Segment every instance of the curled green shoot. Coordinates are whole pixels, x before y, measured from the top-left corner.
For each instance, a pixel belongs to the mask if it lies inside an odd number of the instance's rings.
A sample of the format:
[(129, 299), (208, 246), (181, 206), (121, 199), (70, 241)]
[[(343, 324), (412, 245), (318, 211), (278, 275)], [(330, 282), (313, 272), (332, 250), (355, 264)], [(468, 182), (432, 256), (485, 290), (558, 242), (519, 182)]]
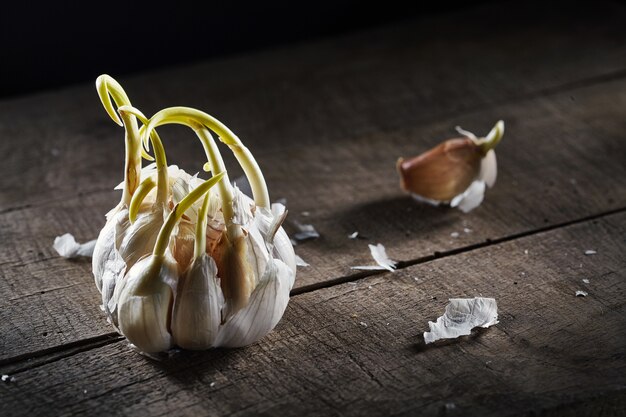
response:
[[(228, 146), (234, 154), (245, 173), (250, 183), (252, 190), (255, 202), (258, 206), (270, 208), (270, 201), (268, 191), (263, 175), (256, 161), (250, 152), (236, 135), (222, 123), (220, 121), (206, 113), (196, 109), (185, 107), (171, 107), (160, 111), (152, 117), (142, 133), (142, 140), (147, 141), (147, 132), (163, 124), (181, 124), (189, 126), (191, 122), (202, 125), (216, 133), (220, 140)], [(211, 166), (215, 169), (215, 165)]]
[[(190, 119), (183, 119), (175, 121), (170, 121), (166, 119), (159, 121), (158, 125), (162, 125), (170, 123), (183, 125), (192, 128), (200, 140), (204, 148), (208, 161), (202, 168), (209, 168), (213, 175), (224, 173), (222, 181), (218, 184), (219, 190), (219, 194), (222, 200), (222, 212), (226, 223), (228, 224), (234, 216), (233, 204), (234, 196), (232, 188), (230, 184), (225, 165), (214, 139), (209, 130), (202, 124)], [(151, 128), (152, 118), (149, 123), (144, 124), (140, 130), (142, 138), (147, 137), (147, 133), (154, 130)]]
[(136, 118), (132, 114), (118, 115), (111, 101), (111, 97), (118, 107), (131, 105), (129, 98), (119, 83), (109, 75), (103, 74), (98, 77), (96, 81), (96, 88), (100, 99), (106, 111), (116, 124), (125, 127), (125, 156), (124, 179), (123, 195), (121, 200), (122, 204), (129, 205), (132, 197), (139, 184), (140, 178), (141, 163), (142, 151), (137, 122)]
[(504, 122), (501, 120), (499, 120), (485, 138), (478, 139), (478, 144), (480, 147), (481, 152), (484, 156), (489, 150), (493, 149), (498, 145), (502, 138), (504, 134)]
[(134, 223), (136, 219), (142, 203), (145, 198), (148, 194), (157, 184), (151, 177), (148, 177), (142, 181), (135, 192), (131, 200), (129, 207), (129, 219), (131, 223)]
[[(167, 162), (165, 151), (161, 140), (157, 132), (153, 129), (150, 133), (149, 139), (153, 146), (157, 171), (157, 190), (156, 203), (161, 204), (165, 204), (169, 195), (169, 182)], [(137, 109), (131, 106), (121, 106), (117, 111), (123, 116), (129, 114), (137, 118), (145, 125), (149, 120)]]
[(224, 163), (216, 143), (207, 128), (200, 124), (190, 121), (187, 125), (193, 129), (202, 143), (213, 174), (224, 173), (224, 178), (219, 184), (220, 196), (222, 200), (222, 211), (226, 224), (229, 224), (234, 215), (233, 204), (234, 196), (232, 188), (230, 184)]
[(207, 219), (207, 215), (209, 204), (209, 194), (207, 193), (204, 198), (203, 203), (198, 213), (198, 219), (196, 224), (194, 252), (194, 258), (197, 258), (206, 252), (206, 237)]
[(214, 185), (220, 181), (225, 174), (224, 173), (220, 173), (207, 180), (193, 190), (178, 203), (174, 207), (161, 228), (159, 232), (155, 246), (152, 254), (156, 257), (162, 258), (165, 254), (170, 238), (172, 231), (177, 223), (183, 215), (196, 201), (207, 193)]

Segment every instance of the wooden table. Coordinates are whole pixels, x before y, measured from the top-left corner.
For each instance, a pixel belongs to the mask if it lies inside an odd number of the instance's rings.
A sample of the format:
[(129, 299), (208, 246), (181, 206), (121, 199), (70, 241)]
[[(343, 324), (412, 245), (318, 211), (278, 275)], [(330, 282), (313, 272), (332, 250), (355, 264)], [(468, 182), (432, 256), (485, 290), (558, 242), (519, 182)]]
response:
[[(120, 198), (112, 189), (121, 179), (123, 135), (104, 112), (90, 84), (0, 102), (0, 284), (0, 372), (15, 379), (0, 384), (0, 415), (239, 415), (296, 416), (421, 415), (496, 416), (519, 415), (625, 415), (626, 404), (626, 6), (613, 2), (593, 2), (586, 6), (563, 5), (563, 9), (543, 10), (539, 4), (489, 4), (353, 34), (119, 79), (135, 104), (148, 115), (173, 104), (202, 108), (228, 124), (255, 154), (266, 175), (273, 199), (286, 198), (291, 220), (314, 224), (322, 237), (296, 246), (296, 252), (312, 265), (299, 269), (290, 304), (277, 329), (259, 343), (244, 349), (178, 353), (168, 360), (154, 361), (135, 353), (104, 319), (89, 260), (67, 261), (51, 248), (54, 237), (70, 231), (81, 241), (96, 238), (105, 214)], [(398, 156), (412, 156), (453, 135), (455, 125), (483, 134), (500, 118), (508, 128), (498, 151), (499, 179), (481, 207), (469, 213), (417, 204), (400, 190), (394, 164)], [(421, 335), (442, 312), (451, 297), (495, 296), (501, 323), (457, 340), (425, 346)], [(170, 162), (196, 171), (204, 159), (191, 132), (178, 127), (161, 129)], [(355, 272), (349, 266), (371, 263), (367, 243), (384, 243), (390, 256), (400, 262), (396, 272)], [(576, 290), (588, 291), (588, 297), (575, 297)], [(356, 230), (363, 239), (347, 239)]]

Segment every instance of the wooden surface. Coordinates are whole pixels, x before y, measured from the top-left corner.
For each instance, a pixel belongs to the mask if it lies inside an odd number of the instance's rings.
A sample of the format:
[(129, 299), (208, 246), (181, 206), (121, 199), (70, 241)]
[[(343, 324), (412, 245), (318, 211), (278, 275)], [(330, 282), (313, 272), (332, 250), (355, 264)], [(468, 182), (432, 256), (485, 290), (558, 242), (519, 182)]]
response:
[[(626, 311), (626, 110), (626, 6), (604, 1), (591, 7), (567, 5), (567, 14), (542, 9), (538, 4), (490, 4), (350, 35), (120, 79), (134, 104), (148, 114), (170, 105), (192, 105), (212, 113), (229, 125), (253, 151), (264, 171), (273, 199), (286, 197), (291, 219), (314, 224), (322, 237), (296, 246), (296, 252), (312, 265), (299, 269), (291, 303), (276, 331), (249, 349), (181, 354), (159, 363), (135, 354), (103, 319), (89, 261), (58, 258), (51, 245), (55, 236), (71, 231), (80, 241), (96, 237), (105, 214), (120, 197), (110, 189), (120, 181), (123, 135), (103, 111), (92, 86), (85, 85), (0, 102), (0, 151), (5, 159), (0, 170), (0, 373), (15, 376), (13, 383), (0, 383), (0, 415), (163, 414), (200, 415), (619, 415), (626, 408)], [(498, 118), (506, 120), (506, 136), (497, 150), (500, 177), (481, 207), (470, 213), (419, 205), (401, 192), (395, 170), (396, 157), (414, 155), (453, 135), (455, 124), (484, 135)], [(449, 297), (494, 296), (499, 304), (500, 324), (462, 339), (426, 347), (420, 334), (442, 313)], [(191, 133), (180, 128), (161, 129), (170, 162), (195, 172), (202, 165), (201, 152)], [(366, 244), (380, 242), (401, 266), (394, 274), (351, 271), (349, 266), (371, 262)], [(519, 17), (510, 22), (500, 17), (509, 12)], [(590, 293), (585, 299), (574, 295), (580, 288)], [(597, 250), (596, 256), (584, 256), (586, 249)], [(363, 239), (347, 239), (356, 230)]]

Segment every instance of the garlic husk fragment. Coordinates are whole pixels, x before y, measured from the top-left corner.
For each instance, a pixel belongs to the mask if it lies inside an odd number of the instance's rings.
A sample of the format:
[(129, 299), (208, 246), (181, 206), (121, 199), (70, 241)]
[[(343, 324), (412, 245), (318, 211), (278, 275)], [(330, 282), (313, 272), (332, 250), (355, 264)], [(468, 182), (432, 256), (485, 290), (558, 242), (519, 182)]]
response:
[(426, 344), (431, 343), (440, 339), (452, 339), (462, 336), (471, 334), (471, 330), (476, 327), (481, 327), (486, 328), (498, 323), (498, 313), (496, 300), (494, 298), (474, 297), (475, 298), (463, 299), (459, 298), (449, 299), (449, 303), (446, 307), (444, 315), (440, 316), (435, 322), (430, 321), (428, 323), (430, 331), (424, 332), (423, 336)]
[(224, 304), (224, 299), (217, 275), (217, 267), (213, 259), (205, 253), (195, 259), (187, 272), (179, 281), (177, 288), (177, 293), (173, 311), (172, 328), (172, 334), (177, 345), (185, 349), (198, 350), (206, 349), (215, 345), (221, 321), (221, 311)]
[(80, 256), (87, 257), (92, 257), (96, 241), (94, 240), (81, 244), (76, 241), (73, 235), (69, 233), (65, 233), (64, 235), (56, 237), (53, 244), (54, 249), (63, 257), (68, 258), (75, 258)]
[(159, 352), (170, 349), (173, 345), (173, 340), (169, 331), (170, 316), (175, 288), (178, 277), (178, 268), (175, 261), (169, 256), (149, 255), (136, 263), (128, 272), (123, 281), (117, 305), (119, 328), (123, 335), (141, 351), (149, 353)]

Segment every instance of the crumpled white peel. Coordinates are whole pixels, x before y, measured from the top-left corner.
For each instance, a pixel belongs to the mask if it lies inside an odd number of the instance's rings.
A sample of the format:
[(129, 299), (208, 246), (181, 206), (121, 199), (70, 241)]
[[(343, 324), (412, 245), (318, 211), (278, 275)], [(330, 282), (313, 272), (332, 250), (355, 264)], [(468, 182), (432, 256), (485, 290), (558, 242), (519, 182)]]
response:
[(368, 244), (371, 254), (371, 255), (378, 265), (379, 266), (352, 266), (351, 269), (356, 270), (388, 270), (393, 272), (395, 268), (396, 262), (392, 260), (387, 256), (385, 248), (381, 243), (376, 245)]
[(60, 256), (67, 258), (75, 258), (79, 256), (92, 257), (93, 255), (96, 240), (92, 240), (88, 242), (81, 244), (77, 242), (72, 234), (67, 233), (63, 235), (55, 238), (53, 246)]
[(446, 306), (446, 310), (443, 316), (439, 317), (436, 322), (429, 321), (430, 332), (424, 332), (423, 336), (426, 344), (431, 343), (440, 339), (452, 339), (460, 336), (469, 335), (474, 327), (481, 327), (486, 328), (498, 323), (497, 305), (494, 298), (476, 297), (472, 299), (449, 299), (450, 303)]

